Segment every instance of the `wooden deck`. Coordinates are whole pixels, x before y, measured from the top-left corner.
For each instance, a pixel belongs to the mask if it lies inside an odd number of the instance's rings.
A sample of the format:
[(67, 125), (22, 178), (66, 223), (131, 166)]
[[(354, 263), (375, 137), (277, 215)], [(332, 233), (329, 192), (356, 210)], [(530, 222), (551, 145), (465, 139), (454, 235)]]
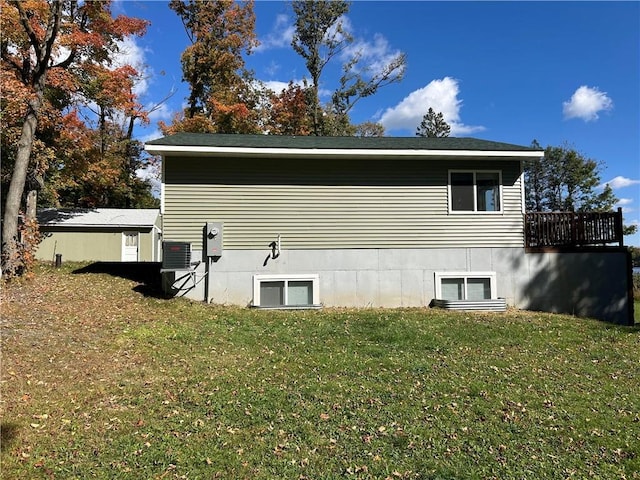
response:
[(525, 214), (525, 248), (579, 247), (608, 246), (623, 246), (623, 228), (622, 211), (620, 208), (615, 212), (531, 212)]

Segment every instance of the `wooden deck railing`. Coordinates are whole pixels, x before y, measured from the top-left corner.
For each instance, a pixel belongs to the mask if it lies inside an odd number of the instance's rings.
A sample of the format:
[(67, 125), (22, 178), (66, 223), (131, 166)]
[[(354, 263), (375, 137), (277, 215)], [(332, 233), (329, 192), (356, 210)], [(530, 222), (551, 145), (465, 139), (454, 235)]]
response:
[(525, 214), (525, 246), (529, 248), (560, 247), (573, 247), (616, 244), (623, 247), (623, 229), (622, 212), (620, 208), (615, 212), (598, 213), (594, 212), (531, 212)]

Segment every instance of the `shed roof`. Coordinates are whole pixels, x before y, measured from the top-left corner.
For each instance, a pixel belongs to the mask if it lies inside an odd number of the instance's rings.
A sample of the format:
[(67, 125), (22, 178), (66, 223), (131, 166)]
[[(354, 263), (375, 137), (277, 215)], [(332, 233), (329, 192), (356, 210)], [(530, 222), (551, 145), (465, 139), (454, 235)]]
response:
[(105, 208), (83, 209), (55, 209), (52, 208), (39, 211), (37, 216), (40, 225), (47, 226), (86, 227), (109, 227), (126, 228), (143, 227), (150, 228), (154, 226), (160, 213), (158, 209), (125, 209)]
[(466, 150), (501, 152), (539, 152), (539, 150), (530, 147), (466, 137), (446, 137), (440, 138), (418, 137), (360, 137), (348, 136), (342, 137), (310, 136), (255, 135), (233, 134), (179, 133), (146, 142), (146, 146), (201, 147), (270, 148), (283, 149), (370, 150)]

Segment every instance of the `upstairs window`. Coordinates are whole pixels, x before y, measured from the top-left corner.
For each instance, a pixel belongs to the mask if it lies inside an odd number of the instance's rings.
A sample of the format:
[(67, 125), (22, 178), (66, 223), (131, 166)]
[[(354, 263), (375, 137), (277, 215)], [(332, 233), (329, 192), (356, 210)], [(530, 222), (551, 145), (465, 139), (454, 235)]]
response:
[(449, 206), (450, 212), (499, 212), (502, 210), (501, 201), (501, 173), (498, 171), (449, 171)]

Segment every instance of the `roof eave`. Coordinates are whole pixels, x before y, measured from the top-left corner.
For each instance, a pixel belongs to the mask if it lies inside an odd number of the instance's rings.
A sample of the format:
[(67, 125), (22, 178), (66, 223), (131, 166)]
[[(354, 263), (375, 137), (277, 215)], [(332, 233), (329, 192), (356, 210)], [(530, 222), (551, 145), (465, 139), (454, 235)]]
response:
[(173, 156), (177, 155), (192, 156), (252, 157), (257, 158), (310, 157), (324, 158), (328, 157), (347, 158), (361, 157), (372, 158), (388, 158), (393, 157), (416, 158), (427, 158), (431, 157), (445, 158), (450, 157), (511, 159), (516, 158), (539, 158), (544, 155), (544, 151), (526, 150), (510, 150), (506, 151), (498, 150), (430, 150), (400, 149), (326, 149), (284, 148), (227, 147), (197, 146), (169, 145), (152, 145), (146, 144), (145, 149), (150, 153), (165, 156)]
[(57, 222), (50, 222), (46, 223), (42, 223), (38, 226), (41, 228), (52, 227), (79, 228), (98, 228), (121, 229), (123, 230), (128, 229), (132, 230), (139, 229), (151, 229), (155, 226), (153, 224), (85, 224), (71, 223)]

